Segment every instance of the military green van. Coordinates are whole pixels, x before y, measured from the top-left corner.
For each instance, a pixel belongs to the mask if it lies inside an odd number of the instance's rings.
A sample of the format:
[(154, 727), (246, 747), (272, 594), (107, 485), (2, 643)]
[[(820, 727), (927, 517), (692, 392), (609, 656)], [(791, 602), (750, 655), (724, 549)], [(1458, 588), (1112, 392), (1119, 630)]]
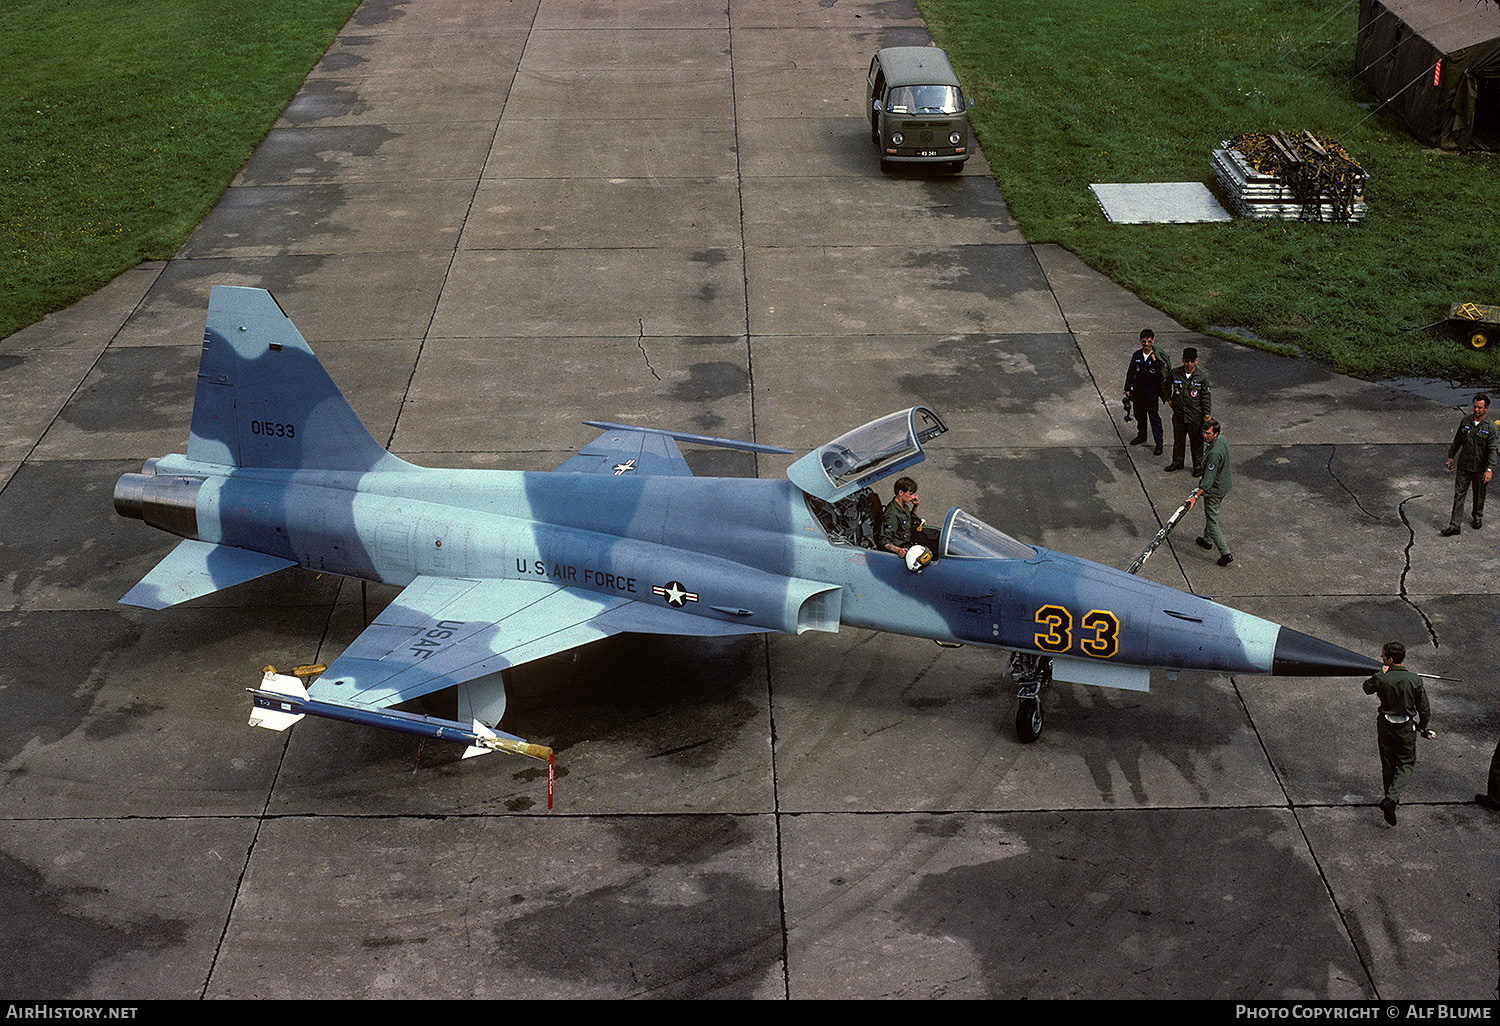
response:
[(968, 112), (973, 102), (966, 100), (945, 50), (928, 46), (906, 46), (881, 49), (872, 58), (867, 81), (867, 106), (870, 116), (872, 140), (880, 154), (882, 171), (903, 163), (945, 163), (952, 172), (960, 171), (970, 154)]

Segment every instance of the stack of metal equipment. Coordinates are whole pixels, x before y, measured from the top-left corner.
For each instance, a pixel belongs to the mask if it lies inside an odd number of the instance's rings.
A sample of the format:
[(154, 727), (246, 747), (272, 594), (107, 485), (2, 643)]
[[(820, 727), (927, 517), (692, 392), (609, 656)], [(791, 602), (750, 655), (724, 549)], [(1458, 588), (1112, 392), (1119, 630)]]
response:
[(1298, 134), (1279, 132), (1272, 134), (1245, 133), (1225, 142), (1212, 154), (1216, 178), (1232, 209), (1240, 216), (1326, 222), (1356, 223), (1365, 215), (1364, 188), (1367, 178), (1361, 167), (1338, 144), (1313, 136), (1309, 131)]

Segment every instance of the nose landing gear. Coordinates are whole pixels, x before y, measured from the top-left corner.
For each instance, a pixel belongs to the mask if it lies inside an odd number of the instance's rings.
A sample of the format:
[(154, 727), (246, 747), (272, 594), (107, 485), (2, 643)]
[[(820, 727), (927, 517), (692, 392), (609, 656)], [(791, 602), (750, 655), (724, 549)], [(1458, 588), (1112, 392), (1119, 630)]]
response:
[(1052, 680), (1050, 657), (1030, 653), (1012, 652), (1010, 663), (1010, 671), (1013, 682), (1018, 685), (1017, 700), (1016, 730), (1019, 741), (1024, 744), (1032, 743), (1039, 737), (1044, 725), (1041, 697), (1041, 691), (1044, 685)]

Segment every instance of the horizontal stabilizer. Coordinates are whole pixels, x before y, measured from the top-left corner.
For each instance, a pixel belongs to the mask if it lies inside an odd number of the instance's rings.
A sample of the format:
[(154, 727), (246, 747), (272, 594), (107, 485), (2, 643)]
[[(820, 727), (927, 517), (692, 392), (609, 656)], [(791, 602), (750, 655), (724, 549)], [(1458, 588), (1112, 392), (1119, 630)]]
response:
[(257, 552), (191, 539), (183, 541), (119, 601), (126, 604), (152, 609), (160, 609), (258, 578), (295, 564), (292, 560)]

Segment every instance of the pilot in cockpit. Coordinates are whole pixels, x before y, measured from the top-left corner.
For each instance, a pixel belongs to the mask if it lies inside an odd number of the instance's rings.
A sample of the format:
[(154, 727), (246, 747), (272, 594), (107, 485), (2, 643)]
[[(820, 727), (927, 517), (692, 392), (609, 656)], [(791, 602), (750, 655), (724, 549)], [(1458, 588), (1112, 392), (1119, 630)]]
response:
[(921, 546), (935, 558), (939, 539), (938, 532), (927, 529), (917, 511), (920, 501), (917, 484), (913, 478), (903, 476), (894, 483), (895, 496), (882, 513), (880, 533), (881, 548), (902, 557), (912, 569), (919, 569), (927, 560), (921, 560), (917, 567), (912, 567), (908, 556), (911, 549)]

